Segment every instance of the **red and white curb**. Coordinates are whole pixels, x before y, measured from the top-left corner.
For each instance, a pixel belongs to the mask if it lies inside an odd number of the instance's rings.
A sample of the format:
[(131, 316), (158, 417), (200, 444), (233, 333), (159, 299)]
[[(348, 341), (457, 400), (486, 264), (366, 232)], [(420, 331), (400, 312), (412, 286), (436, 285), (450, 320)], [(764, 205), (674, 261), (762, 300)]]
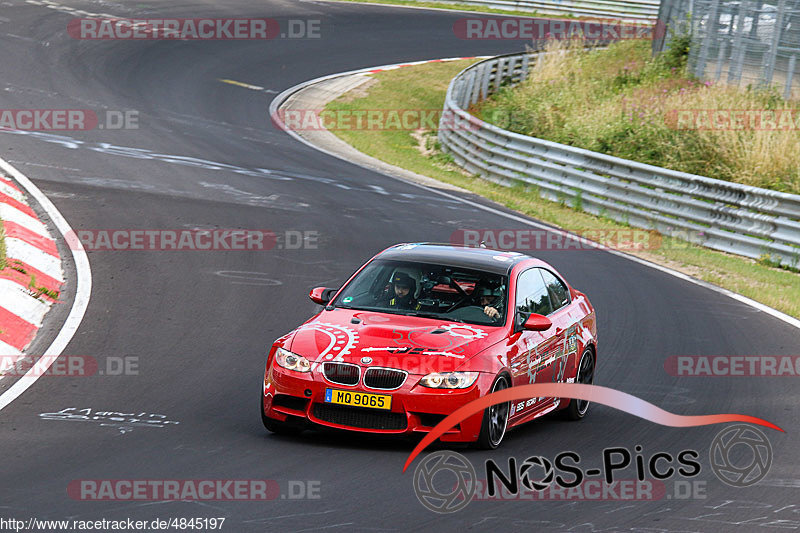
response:
[[(44, 319), (45, 314), (56, 300), (38, 289), (43, 288), (52, 294), (59, 293), (64, 280), (61, 260), (54, 240), (45, 226), (27, 202), (26, 196), (15, 182), (5, 175), (0, 174), (0, 219), (4, 229), (7, 264), (6, 268), (0, 271), (0, 356), (20, 356), (34, 338)], [(0, 367), (0, 379), (5, 368)], [(10, 358), (3, 358), (7, 363)]]
[[(86, 252), (80, 241), (76, 240), (69, 248), (75, 271), (75, 279), (74, 296), (70, 310), (62, 326), (50, 344), (43, 352), (36, 365), (32, 366), (25, 375), (18, 379), (0, 395), (0, 412), (4, 409), (33, 385), (50, 367), (62, 353), (73, 338), (85, 315), (91, 297), (92, 281), (91, 269)], [(4, 160), (0, 158), (0, 172), (14, 180), (3, 177), (3, 183), (19, 192), (24, 191), (27, 196), (34, 199), (47, 215), (51, 223), (64, 239), (69, 235), (73, 235), (74, 231), (64, 217), (50, 200), (30, 179)], [(26, 242), (37, 241), (49, 246), (48, 241), (52, 242), (50, 236), (36, 231), (37, 226), (32, 223), (30, 228), (19, 228), (17, 235), (26, 235), (27, 238), (12, 237)], [(8, 212), (9, 218), (20, 215), (5, 207), (1, 207)], [(43, 225), (38, 227), (41, 231)], [(29, 220), (24, 218), (18, 220)], [(5, 299), (1, 300), (5, 304)]]

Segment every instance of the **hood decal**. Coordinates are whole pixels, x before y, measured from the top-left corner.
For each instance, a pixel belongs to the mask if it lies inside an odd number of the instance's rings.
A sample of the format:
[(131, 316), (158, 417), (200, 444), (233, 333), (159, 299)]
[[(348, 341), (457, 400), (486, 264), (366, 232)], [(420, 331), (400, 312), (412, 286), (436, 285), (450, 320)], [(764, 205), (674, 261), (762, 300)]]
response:
[[(401, 317), (385, 322), (376, 318), (389, 318), (380, 316), (362, 316), (362, 324), (352, 324), (350, 314), (342, 314), (342, 320), (311, 321), (300, 326), (295, 330), (289, 350), (309, 358), (312, 370), (318, 370), (324, 362), (344, 362), (363, 365), (388, 366), (402, 368), (416, 364), (426, 369), (429, 363), (436, 368), (454, 369), (484, 347), (484, 343), (492, 336), (493, 332), (476, 325), (443, 321), (438, 321), (429, 326), (418, 326), (413, 317)], [(382, 363), (361, 361), (363, 357), (371, 357)]]
[(463, 355), (444, 351), (425, 351), (428, 350), (434, 350), (432, 349), (427, 349), (423, 347), (416, 347), (414, 348), (406, 346), (391, 346), (387, 347), (371, 347), (361, 348), (361, 352), (376, 352), (381, 351), (390, 352), (398, 354), (425, 355), (437, 355), (457, 358), (462, 359), (466, 356)]
[(452, 336), (468, 339), (470, 341), (485, 338), (489, 334), (484, 330), (474, 326), (460, 323), (454, 324), (448, 324), (440, 325), (440, 329), (446, 330), (446, 333)]
[(313, 338), (319, 354), (312, 364), (312, 370), (316, 369), (319, 364), (325, 361), (343, 361), (343, 356), (349, 354), (355, 348), (359, 341), (359, 336), (356, 330), (347, 326), (330, 323), (316, 322), (311, 322), (298, 327), (296, 331), (299, 334), (304, 331), (313, 332)]

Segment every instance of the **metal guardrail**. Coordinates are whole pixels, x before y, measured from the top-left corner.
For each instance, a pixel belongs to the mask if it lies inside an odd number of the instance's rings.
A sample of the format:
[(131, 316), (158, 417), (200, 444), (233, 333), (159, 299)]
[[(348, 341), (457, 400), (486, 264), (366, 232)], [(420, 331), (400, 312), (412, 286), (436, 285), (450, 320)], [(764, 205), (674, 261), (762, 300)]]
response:
[(542, 197), (557, 201), (567, 201), (589, 213), (606, 216), (635, 227), (651, 229), (714, 249), (758, 259), (766, 255), (786, 266), (797, 268), (800, 262), (800, 196), (679, 172), (514, 133), (482, 121), (464, 110), (505, 85), (519, 83), (527, 77), (539, 53), (527, 53), (492, 58), (472, 65), (458, 74), (448, 87), (438, 136), (441, 146), (463, 168), (488, 180), (505, 185), (524, 183), (535, 186)]
[(444, 3), (472, 5), (505, 10), (534, 12), (549, 15), (571, 15), (584, 18), (588, 17), (627, 20), (643, 20), (654, 21), (657, 17), (659, 10), (660, 0), (513, 0), (432, 0)]

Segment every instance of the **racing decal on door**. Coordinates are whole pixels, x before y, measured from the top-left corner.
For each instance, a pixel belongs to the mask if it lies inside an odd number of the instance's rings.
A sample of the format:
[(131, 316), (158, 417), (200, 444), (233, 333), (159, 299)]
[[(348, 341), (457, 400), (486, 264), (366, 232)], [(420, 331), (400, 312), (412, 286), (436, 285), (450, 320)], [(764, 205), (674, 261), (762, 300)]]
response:
[(570, 355), (577, 354), (577, 342), (578, 338), (577, 333), (578, 326), (574, 324), (568, 328), (565, 334), (561, 355), (558, 359), (558, 366), (553, 375), (553, 382), (563, 382), (568, 359)]

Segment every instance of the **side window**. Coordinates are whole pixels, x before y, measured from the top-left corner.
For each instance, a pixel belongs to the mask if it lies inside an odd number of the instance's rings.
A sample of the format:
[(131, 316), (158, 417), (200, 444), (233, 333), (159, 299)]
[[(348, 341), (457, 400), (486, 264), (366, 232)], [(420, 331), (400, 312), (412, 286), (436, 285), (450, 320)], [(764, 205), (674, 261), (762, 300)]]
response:
[(543, 280), (539, 269), (531, 269), (524, 272), (519, 276), (516, 289), (516, 311), (526, 313), (535, 313), (543, 315), (549, 315), (552, 311), (552, 307), (547, 288)]
[(541, 269), (543, 279), (549, 290), (554, 310), (556, 310), (566, 305), (570, 302), (569, 292), (565, 284), (561, 280), (548, 270)]

